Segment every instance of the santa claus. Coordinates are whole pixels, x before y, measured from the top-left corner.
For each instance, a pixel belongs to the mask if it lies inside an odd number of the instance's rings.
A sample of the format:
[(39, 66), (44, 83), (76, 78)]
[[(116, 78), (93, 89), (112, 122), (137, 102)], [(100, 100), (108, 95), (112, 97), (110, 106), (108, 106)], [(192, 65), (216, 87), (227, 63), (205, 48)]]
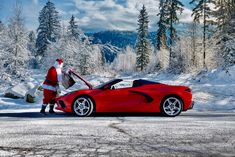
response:
[(54, 65), (48, 70), (47, 75), (42, 87), (43, 87), (43, 94), (44, 98), (43, 99), (43, 103), (41, 108), (40, 113), (45, 114), (45, 110), (47, 105), (49, 104), (50, 106), (49, 113), (55, 113), (54, 110), (55, 99), (57, 95), (57, 94), (61, 92), (60, 89), (59, 85), (62, 81), (62, 76), (63, 60), (61, 59), (56, 59), (56, 61)]

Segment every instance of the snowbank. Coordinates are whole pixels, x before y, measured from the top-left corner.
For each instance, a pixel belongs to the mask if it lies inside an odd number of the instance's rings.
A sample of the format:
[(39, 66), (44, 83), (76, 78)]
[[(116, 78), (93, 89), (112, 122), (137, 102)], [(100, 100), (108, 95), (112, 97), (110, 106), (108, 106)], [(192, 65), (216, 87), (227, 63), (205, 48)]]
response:
[(203, 83), (218, 84), (226, 84), (230, 83), (234, 84), (235, 82), (235, 65), (231, 67), (227, 70), (218, 69), (212, 70), (212, 71), (205, 74), (199, 75), (196, 80), (199, 82)]

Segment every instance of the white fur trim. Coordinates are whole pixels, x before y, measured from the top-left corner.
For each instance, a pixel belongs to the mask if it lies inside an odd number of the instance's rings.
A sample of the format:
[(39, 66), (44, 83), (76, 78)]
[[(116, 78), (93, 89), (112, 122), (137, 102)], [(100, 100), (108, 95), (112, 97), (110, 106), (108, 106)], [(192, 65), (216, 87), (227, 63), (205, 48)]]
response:
[(57, 78), (58, 82), (62, 82), (62, 71), (63, 63), (60, 64), (56, 61), (54, 65), (54, 66), (56, 69), (57, 74)]
[(56, 88), (52, 86), (44, 84), (43, 83), (43, 87), (42, 85), (43, 89), (51, 90), (52, 91), (56, 91)]

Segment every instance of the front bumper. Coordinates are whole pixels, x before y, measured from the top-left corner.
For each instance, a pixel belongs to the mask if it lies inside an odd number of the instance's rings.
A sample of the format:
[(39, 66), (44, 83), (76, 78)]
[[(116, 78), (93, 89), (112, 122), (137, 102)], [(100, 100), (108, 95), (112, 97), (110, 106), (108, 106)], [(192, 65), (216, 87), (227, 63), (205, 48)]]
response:
[(57, 106), (56, 107), (57, 110), (65, 110), (66, 106), (64, 102), (65, 101), (59, 100), (57, 101), (56, 102)]

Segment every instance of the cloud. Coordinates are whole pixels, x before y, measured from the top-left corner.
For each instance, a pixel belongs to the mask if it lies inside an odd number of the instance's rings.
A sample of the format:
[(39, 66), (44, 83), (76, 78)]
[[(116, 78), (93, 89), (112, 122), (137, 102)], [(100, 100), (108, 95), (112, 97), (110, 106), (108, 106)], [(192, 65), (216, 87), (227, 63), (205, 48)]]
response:
[(34, 5), (38, 5), (38, 0), (32, 0), (32, 2)]
[(137, 26), (137, 18), (140, 10), (143, 4), (145, 4), (151, 20), (151, 24), (152, 23), (157, 21), (152, 19), (156, 18), (156, 17), (158, 10), (155, 8), (158, 8), (158, 2), (155, 0), (132, 0), (120, 1), (122, 2), (115, 0), (101, 0), (97, 1), (89, 0), (91, 1), (83, 0), (74, 0), (75, 5), (77, 9), (77, 10), (82, 11), (84, 16), (80, 16), (79, 19), (79, 26), (86, 30), (113, 30), (111, 29), (120, 30), (136, 30)]
[[(79, 19), (78, 21), (81, 28), (85, 30), (113, 30), (111, 29), (120, 30), (128, 30), (132, 31), (137, 29), (137, 20), (139, 13), (140, 9), (142, 8), (143, 4), (145, 5), (149, 15), (150, 22), (149, 27), (151, 31), (155, 31), (157, 27), (157, 19), (158, 21), (157, 13), (159, 13), (159, 0), (95, 0), (73, 0), (76, 8), (81, 14), (77, 14)], [(179, 16), (181, 22), (190, 22), (192, 18), (191, 17), (191, 10), (186, 8), (185, 7), (183, 13)]]
[[(81, 29), (85, 31), (91, 31), (114, 30), (126, 30), (135, 31), (137, 28), (137, 19), (141, 8), (144, 3), (148, 12), (150, 21), (149, 25), (150, 31), (156, 31), (158, 18), (157, 15), (159, 12), (159, 0), (65, 0), (52, 0), (53, 3), (55, 3), (56, 8), (59, 13), (61, 18), (64, 22), (66, 26), (68, 24), (65, 22), (70, 20), (71, 15), (75, 16)], [(39, 12), (45, 4), (47, 0), (42, 1), (36, 0), (22, 0), (23, 3), (24, 13), (26, 20), (27, 27), (31, 29), (37, 29), (38, 25), (38, 18)], [(185, 8), (183, 12), (180, 16), (180, 22), (188, 22), (192, 21), (190, 9)], [(4, 3), (7, 8), (0, 13), (0, 18), (5, 18), (9, 16), (9, 7), (13, 1), (3, 0)], [(187, 5), (189, 0), (184, 0), (185, 4)]]

